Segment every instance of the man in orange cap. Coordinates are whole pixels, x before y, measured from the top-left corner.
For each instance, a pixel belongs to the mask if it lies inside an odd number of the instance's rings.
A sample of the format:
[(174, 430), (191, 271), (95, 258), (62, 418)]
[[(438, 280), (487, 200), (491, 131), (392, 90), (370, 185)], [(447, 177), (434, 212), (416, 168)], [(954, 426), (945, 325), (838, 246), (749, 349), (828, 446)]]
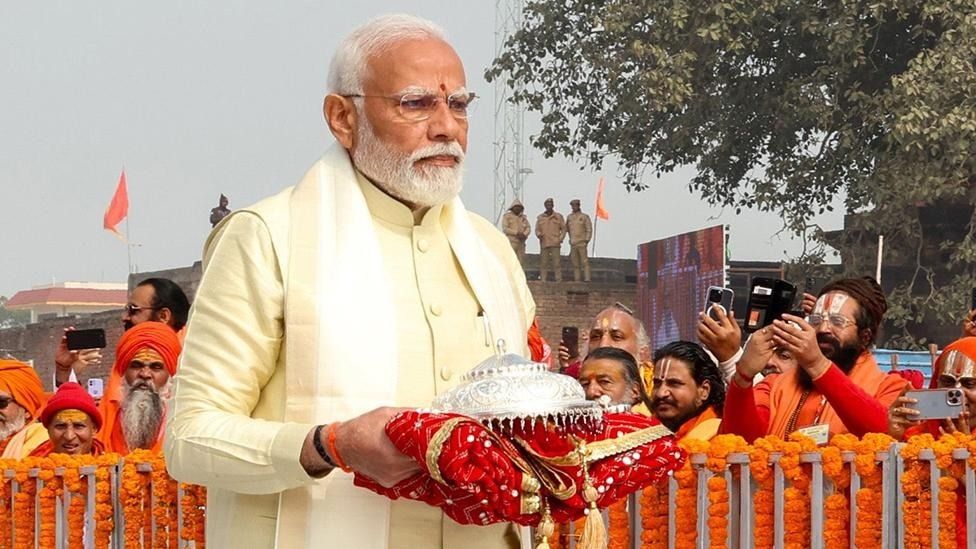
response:
[(124, 454), (138, 448), (152, 449), (155, 453), (161, 451), (163, 430), (166, 413), (164, 398), (168, 395), (171, 377), (175, 375), (181, 345), (177, 334), (165, 324), (157, 322), (145, 322), (137, 325), (125, 332), (118, 342), (114, 366), (109, 378), (106, 394), (99, 406), (105, 422), (98, 436), (109, 451)]
[(0, 453), (1, 458), (21, 459), (49, 438), (43, 425), (35, 421), (46, 399), (41, 381), (31, 366), (17, 360), (0, 360)]

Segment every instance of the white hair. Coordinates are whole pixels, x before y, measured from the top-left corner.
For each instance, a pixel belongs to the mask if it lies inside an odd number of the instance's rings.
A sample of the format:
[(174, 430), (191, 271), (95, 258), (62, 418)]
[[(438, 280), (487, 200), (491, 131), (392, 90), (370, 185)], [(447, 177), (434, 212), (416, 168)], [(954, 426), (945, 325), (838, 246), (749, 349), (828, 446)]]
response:
[(391, 14), (374, 18), (351, 32), (340, 44), (331, 61), (328, 78), (329, 92), (341, 94), (363, 94), (363, 81), (366, 79), (367, 62), (371, 57), (384, 52), (399, 42), (412, 39), (436, 38), (446, 42), (446, 33), (441, 27), (428, 20), (405, 14)]

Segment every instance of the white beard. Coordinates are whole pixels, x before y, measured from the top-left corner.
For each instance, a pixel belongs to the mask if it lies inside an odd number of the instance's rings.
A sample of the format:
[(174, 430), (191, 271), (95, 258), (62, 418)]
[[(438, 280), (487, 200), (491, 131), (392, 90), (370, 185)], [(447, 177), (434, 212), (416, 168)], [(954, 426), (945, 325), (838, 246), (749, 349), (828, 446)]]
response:
[(148, 383), (148, 389), (136, 389), (125, 383), (123, 398), (121, 405), (121, 424), (124, 437), (130, 450), (141, 448), (148, 449), (154, 445), (165, 416), (165, 404), (159, 392), (154, 386)]
[(9, 415), (0, 428), (0, 442), (7, 439), (23, 429), (26, 424), (26, 419), (24, 411), (21, 409), (12, 417)]
[[(353, 154), (353, 164), (365, 175), (386, 193), (407, 204), (416, 207), (429, 207), (448, 202), (459, 194), (463, 186), (464, 152), (457, 141), (434, 144), (408, 154), (395, 150), (377, 138), (364, 115), (357, 134), (358, 145)], [(420, 159), (438, 155), (450, 155), (457, 158), (457, 163), (452, 167), (431, 166), (420, 170), (413, 165)]]

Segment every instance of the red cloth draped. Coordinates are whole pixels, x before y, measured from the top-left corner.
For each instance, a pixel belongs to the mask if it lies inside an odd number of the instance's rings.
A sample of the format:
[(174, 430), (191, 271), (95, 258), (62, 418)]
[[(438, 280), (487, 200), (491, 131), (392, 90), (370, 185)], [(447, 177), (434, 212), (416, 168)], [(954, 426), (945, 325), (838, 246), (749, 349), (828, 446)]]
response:
[[(505, 521), (534, 526), (541, 518), (537, 510), (523, 513), (524, 473), (528, 468), (534, 478), (541, 459), (569, 455), (574, 448), (568, 434), (592, 442), (612, 438), (658, 425), (654, 419), (634, 414), (607, 414), (598, 427), (554, 430), (527, 426), (512, 428), (509, 435), (496, 434), (476, 420), (454, 414), (440, 414), (409, 411), (397, 415), (387, 424), (386, 431), (395, 446), (418, 463), (423, 471), (391, 488), (385, 488), (357, 472), (354, 483), (392, 499), (403, 498), (421, 501), (440, 508), (451, 518), (461, 524), (487, 524)], [(660, 480), (683, 464), (684, 454), (676, 445), (673, 435), (667, 435), (589, 464), (589, 473), (599, 494), (598, 506), (605, 507), (629, 494)], [(549, 503), (553, 518), (558, 522), (579, 519), (588, 505), (582, 498), (581, 465), (561, 464), (548, 466), (548, 475), (555, 475), (575, 485), (575, 494), (561, 501), (544, 486), (539, 492)], [(455, 424), (443, 441), (436, 467), (444, 482), (433, 479), (427, 460), (428, 450), (434, 438), (449, 421)], [(521, 447), (514, 437), (522, 439), (529, 449)]]

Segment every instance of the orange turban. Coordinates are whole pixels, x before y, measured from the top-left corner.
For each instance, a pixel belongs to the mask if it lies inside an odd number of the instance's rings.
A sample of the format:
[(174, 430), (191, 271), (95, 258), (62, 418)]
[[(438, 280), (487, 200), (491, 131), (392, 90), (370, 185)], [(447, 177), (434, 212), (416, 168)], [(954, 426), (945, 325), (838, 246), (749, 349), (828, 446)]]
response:
[(46, 399), (42, 383), (38, 375), (30, 365), (16, 360), (0, 360), (0, 390), (9, 393), (18, 404), (25, 408), (32, 418), (38, 418), (38, 413), (45, 403)]
[[(946, 368), (946, 363), (953, 351), (965, 356), (969, 361), (976, 362), (976, 337), (969, 336), (956, 340), (945, 347), (936, 362), (933, 369), (930, 386), (932, 388), (937, 388), (939, 378), (943, 373)], [(958, 375), (958, 371), (953, 373)]]
[(165, 366), (171, 376), (176, 374), (178, 358), (182, 349), (177, 333), (168, 325), (160, 322), (149, 321), (138, 324), (124, 332), (117, 345), (113, 373), (123, 376), (136, 354), (142, 349), (149, 348), (154, 350), (161, 355)]

